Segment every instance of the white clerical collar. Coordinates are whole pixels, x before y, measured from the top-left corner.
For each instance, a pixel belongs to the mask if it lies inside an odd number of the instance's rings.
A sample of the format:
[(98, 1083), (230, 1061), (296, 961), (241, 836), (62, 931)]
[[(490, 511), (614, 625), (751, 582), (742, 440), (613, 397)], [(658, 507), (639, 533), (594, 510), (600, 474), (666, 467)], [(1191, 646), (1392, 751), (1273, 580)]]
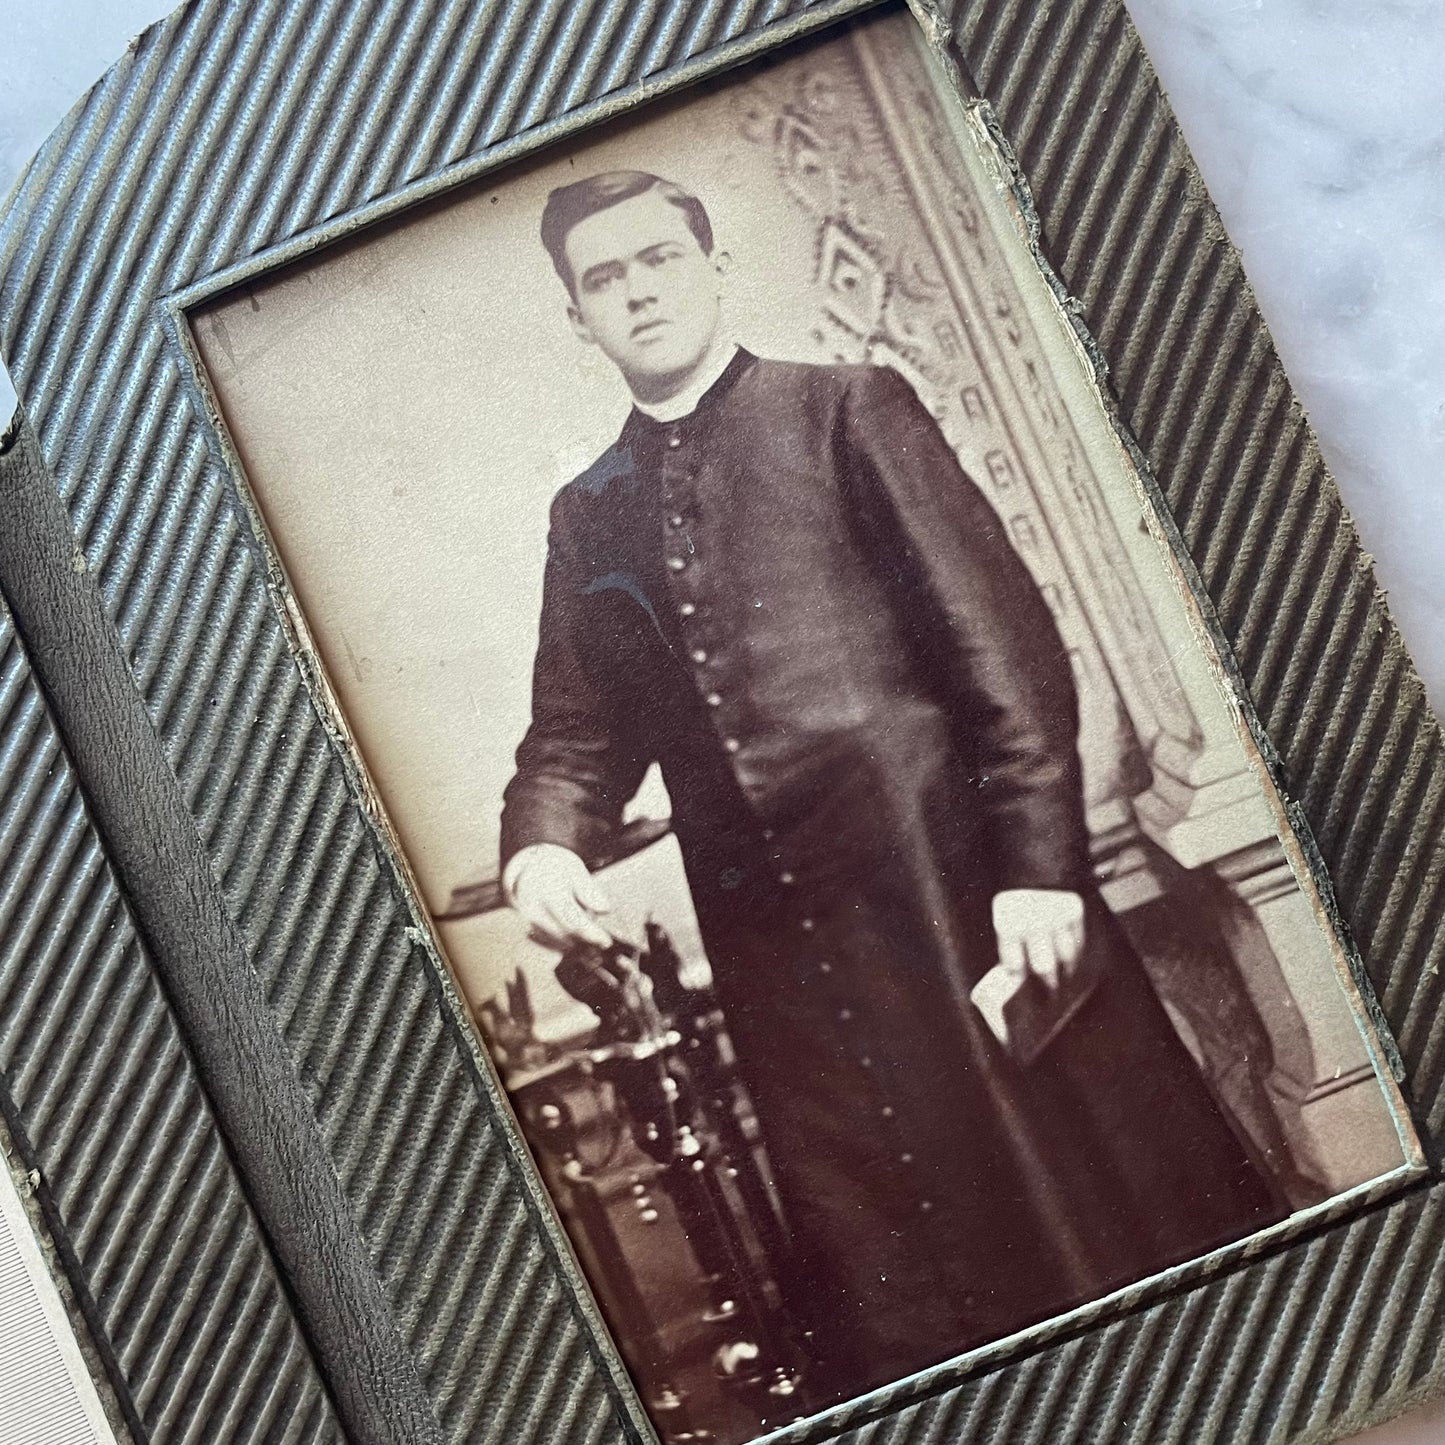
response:
[(641, 412), (659, 422), (671, 422), (689, 414), (695, 410), (702, 397), (719, 379), (738, 353), (737, 344), (729, 344), (719, 350), (682, 390), (670, 397), (655, 403), (646, 403), (634, 397), (634, 406)]

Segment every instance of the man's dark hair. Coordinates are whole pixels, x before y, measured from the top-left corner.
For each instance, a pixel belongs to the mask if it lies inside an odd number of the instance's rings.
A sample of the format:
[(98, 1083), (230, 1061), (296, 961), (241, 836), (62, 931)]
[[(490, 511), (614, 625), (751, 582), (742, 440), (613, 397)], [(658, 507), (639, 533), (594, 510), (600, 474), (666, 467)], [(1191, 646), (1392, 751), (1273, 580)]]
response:
[(714, 244), (711, 224), (705, 209), (698, 198), (674, 183), (651, 173), (635, 170), (619, 170), (598, 174), (552, 190), (544, 207), (540, 224), (540, 236), (558, 274), (575, 300), (576, 282), (566, 258), (565, 243), (569, 232), (584, 219), (631, 198), (654, 191), (681, 210), (689, 228), (704, 253), (710, 255)]

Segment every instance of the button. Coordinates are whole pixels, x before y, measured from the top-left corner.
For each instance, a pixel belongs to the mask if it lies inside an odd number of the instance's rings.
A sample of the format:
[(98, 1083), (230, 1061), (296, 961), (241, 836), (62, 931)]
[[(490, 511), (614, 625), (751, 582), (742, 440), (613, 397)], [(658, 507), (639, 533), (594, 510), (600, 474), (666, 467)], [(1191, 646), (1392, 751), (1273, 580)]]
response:
[(668, 525), (675, 529), (680, 529), (683, 525), (684, 518), (679, 514), (674, 514), (668, 517)]
[(741, 747), (740, 741), (737, 738), (729, 737), (724, 740), (724, 747), (727, 752), (733, 754), (737, 753)]
[(686, 564), (686, 558), (679, 556), (670, 556), (667, 560), (668, 567), (675, 572), (679, 572), (685, 568)]
[(862, 1056), (858, 1061), (861, 1068), (868, 1069), (872, 1067), (872, 1061), (870, 1056)]
[(891, 1105), (886, 1105), (881, 1108), (880, 1113), (882, 1117), (890, 1119), (894, 1117), (895, 1111)]
[(680, 605), (679, 610), (680, 614), (684, 617), (692, 617), (696, 611), (696, 607), (694, 603), (690, 602), (685, 602)]
[(700, 665), (706, 663), (708, 659), (708, 653), (703, 649), (699, 648), (691, 651), (690, 656), (693, 662)]
[(899, 1162), (906, 1165), (914, 1163), (914, 1154), (905, 1152), (899, 1155)]
[(715, 708), (720, 706), (723, 700), (720, 694), (714, 692), (707, 694), (705, 700), (708, 706)]
[(795, 881), (795, 876), (791, 872), (783, 871), (778, 875), (778, 879), (781, 884), (785, 886), (792, 885)]
[(833, 967), (830, 961), (823, 960), (818, 966), (820, 973), (825, 974), (831, 974)]
[(775, 833), (773, 829), (764, 827), (761, 834), (764, 841), (770, 841), (774, 839)]
[(667, 444), (669, 448), (675, 449), (679, 447), (681, 443), (680, 436), (673, 434), (668, 437)]
[(840, 1021), (846, 1022), (851, 1020), (853, 1016), (852, 1011), (847, 1008), (841, 1008), (837, 1015)]
[(930, 1212), (933, 1208), (933, 1201), (925, 1199), (919, 1202), (919, 1210), (922, 1212)]
[(800, 922), (800, 928), (806, 932), (812, 932), (815, 928), (815, 921), (810, 917), (805, 917)]

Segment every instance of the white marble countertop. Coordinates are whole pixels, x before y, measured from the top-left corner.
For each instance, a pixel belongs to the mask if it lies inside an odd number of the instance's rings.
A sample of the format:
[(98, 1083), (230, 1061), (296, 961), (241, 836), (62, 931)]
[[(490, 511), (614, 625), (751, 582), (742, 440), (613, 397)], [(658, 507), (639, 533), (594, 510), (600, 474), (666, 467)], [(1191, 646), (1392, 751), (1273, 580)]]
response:
[(1441, 65), (1445, 18), (1438, 0), (1398, 0), (1365, 6), (1345, 0), (1126, 0), (1245, 268), (1285, 365), (1362, 537), (1438, 713), (1445, 712), (1445, 171), (1445, 66)]
[[(1126, 0), (1180, 118), (1187, 139), (1236, 244), (1285, 365), (1302, 399), (1437, 710), (1445, 713), (1445, 189), (1442, 185), (1445, 80), (1441, 59), (1445, 15), (1438, 0), (1396, 0), (1368, 6), (1346, 0)], [(6, 193), (46, 134), (139, 30), (172, 9), (171, 0), (0, 0), (0, 194)], [(1445, 1439), (1445, 1415), (1433, 1408), (1359, 1437), (1362, 1445), (1438, 1445)], [(8, 417), (14, 398), (0, 374), (0, 412)]]

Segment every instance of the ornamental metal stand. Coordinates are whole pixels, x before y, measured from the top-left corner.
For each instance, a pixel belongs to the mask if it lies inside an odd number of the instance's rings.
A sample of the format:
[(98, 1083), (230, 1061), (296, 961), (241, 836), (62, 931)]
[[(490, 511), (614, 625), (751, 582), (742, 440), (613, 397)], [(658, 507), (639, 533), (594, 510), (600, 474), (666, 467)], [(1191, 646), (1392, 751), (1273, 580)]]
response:
[[(741, 1087), (729, 1065), (723, 1018), (709, 991), (683, 985), (679, 958), (662, 928), (649, 923), (645, 947), (577, 948), (564, 954), (556, 969), (559, 983), (598, 1015), (598, 1028), (587, 1040), (543, 1063), (508, 1072), (507, 1084), (561, 1211), (569, 1218), (623, 1353), (644, 1382), (648, 1405), (665, 1438), (677, 1444), (714, 1440), (706, 1394), (752, 1416), (757, 1427), (776, 1427), (805, 1413), (801, 1369), (774, 1279), (784, 1241), (779, 1214)], [(708, 1377), (689, 1387), (674, 1333), (658, 1315), (662, 1303), (638, 1284), (648, 1246), (629, 1241), (630, 1223), (656, 1227), (662, 1218), (653, 1190), (664, 1197), (706, 1298), (693, 1320), (693, 1339), (711, 1342)], [(640, 1152), (642, 1167), (618, 1174), (629, 1141)], [(526, 1002), (513, 995), (512, 1027)]]

